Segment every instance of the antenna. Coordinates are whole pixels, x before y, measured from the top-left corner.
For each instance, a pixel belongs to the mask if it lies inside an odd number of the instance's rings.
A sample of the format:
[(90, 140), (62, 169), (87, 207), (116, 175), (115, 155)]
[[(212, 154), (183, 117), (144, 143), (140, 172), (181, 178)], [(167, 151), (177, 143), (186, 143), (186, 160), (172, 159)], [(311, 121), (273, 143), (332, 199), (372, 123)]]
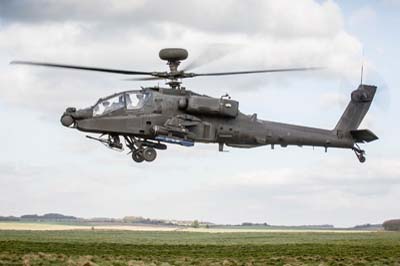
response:
[(364, 48), (362, 51), (362, 59), (361, 72), (360, 85), (364, 84), (363, 83), (363, 73), (364, 59)]
[(361, 78), (360, 83), (362, 86), (363, 80), (363, 64), (362, 62), (361, 71)]

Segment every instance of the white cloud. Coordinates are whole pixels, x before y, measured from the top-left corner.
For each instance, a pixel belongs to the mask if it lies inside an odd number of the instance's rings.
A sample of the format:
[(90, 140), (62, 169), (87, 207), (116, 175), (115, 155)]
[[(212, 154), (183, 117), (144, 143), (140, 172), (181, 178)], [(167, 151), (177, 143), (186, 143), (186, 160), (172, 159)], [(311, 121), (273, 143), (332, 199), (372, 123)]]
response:
[(321, 94), (321, 99), (320, 104), (323, 109), (335, 107), (339, 107), (343, 110), (349, 102), (349, 96), (342, 93), (336, 92), (338, 93), (329, 92), (322, 95)]
[[(96, 101), (93, 97), (115, 92), (106, 87), (135, 87), (140, 84), (119, 81), (121, 76), (55, 70), (7, 65), (10, 60), (19, 59), (60, 62), (121, 68), (152, 70), (161, 70), (165, 68), (164, 63), (158, 60), (157, 53), (160, 48), (171, 46), (187, 47), (193, 58), (211, 44), (227, 44), (228, 50), (236, 50), (218, 62), (208, 65), (207, 69), (219, 71), (294, 66), (329, 66), (329, 70), (311, 74), (315, 79), (341, 76), (352, 77), (358, 72), (361, 45), (358, 40), (345, 31), (340, 10), (334, 2), (326, 1), (321, 4), (308, 0), (294, 2), (290, 1), (258, 1), (250, 3), (238, 1), (212, 2), (213, 8), (209, 8), (210, 3), (171, 1), (165, 2), (145, 1), (120, 3), (116, 0), (107, 9), (97, 8), (88, 13), (91, 2), (80, 3), (72, 1), (49, 2), (46, 10), (39, 9), (40, 2), (30, 2), (25, 4), (33, 7), (20, 10), (11, 4), (5, 17), (9, 22), (0, 28), (0, 54), (3, 63), (0, 68), (3, 74), (0, 78), (1, 91), (0, 96), (3, 101), (31, 106), (37, 109), (52, 110), (59, 110), (60, 104), (86, 104)], [(207, 88), (211, 82), (216, 87), (230, 87), (235, 90), (240, 79), (250, 81), (248, 90), (258, 86), (260, 76), (188, 81), (188, 83)], [(267, 75), (268, 80), (280, 80), (289, 76), (284, 74)], [(175, 11), (174, 16), (167, 16), (163, 5)], [(96, 2), (96, 6), (100, 7), (106, 2)], [(293, 76), (307, 76), (307, 74), (294, 74)], [(133, 19), (127, 20), (123, 17), (128, 15)], [(68, 11), (72, 16), (67, 18)], [(38, 23), (27, 23), (34, 20)], [(96, 87), (98, 94), (93, 91)]]
[(375, 159), (366, 165), (359, 165), (355, 157), (352, 161), (334, 158), (327, 161), (301, 167), (292, 167), (269, 169), (260, 168), (249, 172), (242, 172), (236, 175), (216, 178), (216, 183), (218, 186), (235, 185), (244, 185), (254, 187), (286, 187), (300, 187), (305, 190), (313, 191), (316, 187), (321, 191), (341, 190), (354, 195), (363, 195), (370, 196), (377, 193), (380, 194), (387, 192), (391, 187), (400, 185), (400, 159), (393, 158)]

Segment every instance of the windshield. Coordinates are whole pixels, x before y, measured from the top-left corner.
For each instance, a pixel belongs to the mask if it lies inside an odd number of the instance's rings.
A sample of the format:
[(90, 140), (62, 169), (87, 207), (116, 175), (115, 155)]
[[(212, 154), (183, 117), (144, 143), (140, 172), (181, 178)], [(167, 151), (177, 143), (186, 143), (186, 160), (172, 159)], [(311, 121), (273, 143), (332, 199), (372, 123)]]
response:
[(132, 91), (130, 92), (122, 93), (105, 99), (101, 99), (95, 106), (93, 110), (93, 116), (98, 116), (105, 115), (114, 111), (122, 109), (126, 107), (129, 110), (133, 110), (142, 108), (147, 100), (149, 99), (150, 95), (149, 93), (143, 93), (139, 91)]
[(98, 102), (94, 108), (93, 113), (94, 116), (98, 116), (102, 115), (121, 109), (125, 107), (125, 102), (123, 93), (109, 98), (105, 99)]
[(127, 92), (126, 95), (126, 105), (128, 110), (137, 109), (142, 108), (144, 104), (147, 100), (149, 97), (149, 93), (135, 92)]

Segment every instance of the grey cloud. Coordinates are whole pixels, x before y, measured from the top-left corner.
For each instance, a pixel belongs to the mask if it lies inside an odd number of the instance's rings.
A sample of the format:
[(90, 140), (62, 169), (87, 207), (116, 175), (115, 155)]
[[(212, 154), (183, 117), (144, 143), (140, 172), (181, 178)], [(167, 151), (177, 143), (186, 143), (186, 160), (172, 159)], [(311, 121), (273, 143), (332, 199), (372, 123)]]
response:
[[(32, 1), (26, 0), (16, 0), (14, 1), (2, 1), (0, 5), (0, 17), (7, 23), (38, 23), (79, 21), (84, 22), (94, 22), (103, 26), (109, 24), (113, 25), (118, 24), (121, 28), (136, 27), (160, 23), (174, 23), (210, 32), (225, 32), (268, 34), (284, 36), (311, 36), (331, 34), (341, 28), (341, 19), (336, 4), (330, 1), (320, 4), (310, 1), (293, 4), (293, 1), (283, 1), (278, 5), (273, 1), (234, 1), (230, 0), (222, 1), (181, 1), (177, 0), (165, 1), (146, 0), (128, 1), (93, 1), (61, 0), (57, 1), (45, 0)], [(306, 15), (308, 20), (313, 20), (313, 24), (304, 20)], [(303, 8), (308, 13), (302, 12)]]

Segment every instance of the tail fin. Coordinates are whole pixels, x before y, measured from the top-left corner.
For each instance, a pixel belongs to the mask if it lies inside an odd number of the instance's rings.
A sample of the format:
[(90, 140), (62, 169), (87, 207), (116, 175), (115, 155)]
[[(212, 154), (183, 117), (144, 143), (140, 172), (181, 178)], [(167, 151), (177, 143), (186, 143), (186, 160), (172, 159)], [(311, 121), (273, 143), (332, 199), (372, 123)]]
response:
[(343, 132), (353, 131), (357, 129), (365, 116), (369, 109), (375, 94), (377, 88), (376, 86), (366, 85), (360, 84), (358, 88), (352, 92), (351, 96), (351, 100), (342, 116), (336, 126), (335, 130)]

